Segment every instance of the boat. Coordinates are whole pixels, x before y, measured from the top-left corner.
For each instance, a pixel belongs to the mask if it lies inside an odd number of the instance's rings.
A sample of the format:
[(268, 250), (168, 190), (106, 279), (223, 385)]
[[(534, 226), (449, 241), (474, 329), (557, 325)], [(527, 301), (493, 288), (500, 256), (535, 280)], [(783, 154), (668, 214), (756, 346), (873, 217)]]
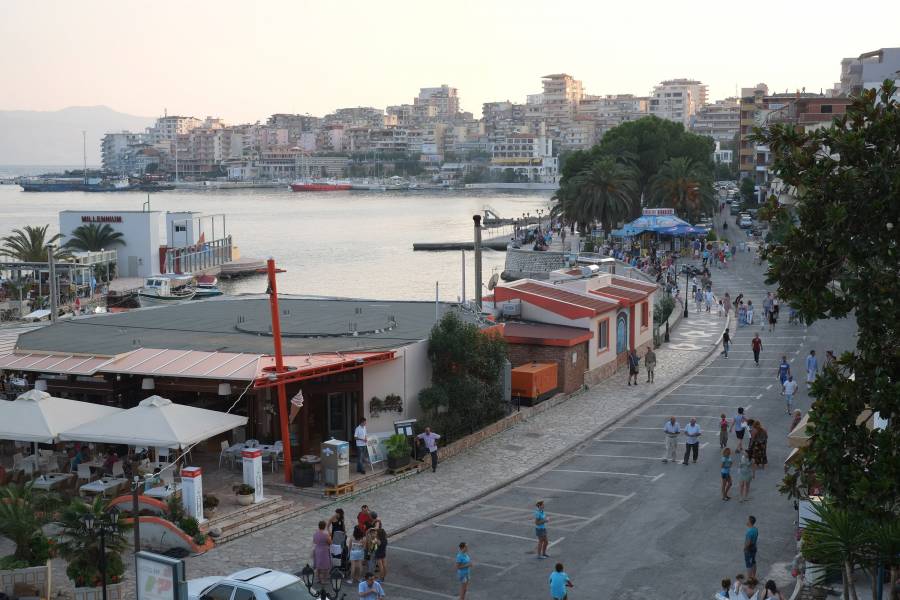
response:
[(100, 193), (107, 192), (141, 191), (150, 192), (170, 190), (174, 189), (174, 185), (160, 184), (153, 182), (146, 182), (132, 183), (126, 179), (105, 179), (91, 178), (86, 181), (81, 178), (23, 178), (18, 180), (18, 184), (27, 192), (66, 192), (75, 191)]
[(178, 303), (194, 299), (197, 290), (192, 286), (194, 276), (188, 275), (159, 275), (146, 278), (144, 286), (139, 289), (138, 296), (141, 307), (166, 305)]
[(290, 188), (295, 192), (318, 192), (341, 191), (351, 190), (353, 187), (350, 182), (331, 179), (301, 179), (290, 184)]
[(224, 293), (217, 287), (218, 279), (212, 275), (202, 275), (197, 278), (194, 286), (195, 294), (193, 299), (196, 300), (204, 299), (218, 296)]

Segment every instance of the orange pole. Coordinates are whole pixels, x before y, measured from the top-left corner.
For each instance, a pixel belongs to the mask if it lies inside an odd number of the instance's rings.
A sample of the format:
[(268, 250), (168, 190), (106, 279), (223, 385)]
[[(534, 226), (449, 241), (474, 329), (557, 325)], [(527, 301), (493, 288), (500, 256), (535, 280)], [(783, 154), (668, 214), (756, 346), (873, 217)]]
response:
[(285, 385), (279, 378), (284, 370), (277, 292), (275, 262), (271, 257), (267, 262), (273, 340), (275, 357), (276, 375), (279, 380), (277, 387), (280, 418), (281, 436), (283, 444), (284, 460), (284, 470), (285, 482), (290, 483), (292, 479), (292, 460), (288, 418), (289, 420)]

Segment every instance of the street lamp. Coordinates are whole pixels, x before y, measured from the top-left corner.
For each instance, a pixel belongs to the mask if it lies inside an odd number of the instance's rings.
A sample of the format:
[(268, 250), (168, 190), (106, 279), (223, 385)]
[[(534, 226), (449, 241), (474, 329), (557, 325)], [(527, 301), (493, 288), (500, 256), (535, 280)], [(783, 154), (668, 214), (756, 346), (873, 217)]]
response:
[(686, 264), (684, 270), (686, 279), (685, 282), (685, 292), (683, 298), (684, 309), (683, 318), (688, 318), (689, 311), (688, 308), (688, 293), (690, 272)]
[(101, 576), (102, 586), (102, 600), (107, 600), (107, 571), (106, 548), (106, 535), (118, 532), (117, 523), (119, 514), (119, 510), (114, 507), (99, 519), (96, 516), (92, 511), (85, 513), (82, 517), (83, 528), (86, 533), (95, 534), (99, 534), (100, 542), (100, 547), (99, 568)]
[(343, 574), (339, 568), (332, 568), (329, 574), (330, 583), (330, 590), (326, 590), (323, 584), (318, 584), (318, 589), (313, 589), (316, 585), (314, 569), (307, 563), (300, 574), (301, 579), (311, 596), (320, 600), (343, 600), (347, 595), (340, 592), (343, 581)]

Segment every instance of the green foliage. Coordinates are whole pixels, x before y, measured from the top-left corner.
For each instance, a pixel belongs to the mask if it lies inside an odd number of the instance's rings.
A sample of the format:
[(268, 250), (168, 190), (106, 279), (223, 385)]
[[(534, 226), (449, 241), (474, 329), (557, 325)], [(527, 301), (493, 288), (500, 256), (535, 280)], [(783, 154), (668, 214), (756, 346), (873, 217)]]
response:
[(705, 239), (709, 242), (717, 241), (718, 237), (715, 231), (711, 229), (710, 229)]
[(68, 248), (78, 251), (99, 251), (105, 249), (110, 249), (114, 246), (124, 244), (123, 234), (114, 230), (109, 224), (105, 223), (101, 224), (92, 223), (78, 226), (72, 233), (71, 238), (65, 245)]
[[(47, 238), (48, 225), (41, 226), (25, 226), (21, 229), (13, 229), (11, 234), (0, 239), (0, 256), (7, 256), (23, 262), (46, 262), (48, 258), (48, 246), (57, 242), (63, 235), (57, 234)], [(66, 249), (57, 248), (53, 254), (59, 261), (72, 257)]]
[(649, 204), (653, 206), (672, 208), (692, 223), (697, 222), (703, 212), (715, 212), (717, 204), (709, 172), (703, 164), (694, 163), (692, 159), (685, 157), (675, 157), (667, 160), (661, 165), (658, 172), (651, 177), (648, 198)]
[(600, 221), (605, 232), (610, 232), (618, 222), (627, 218), (633, 211), (633, 206), (638, 200), (634, 170), (619, 163), (611, 156), (601, 156), (595, 161), (563, 182), (555, 196), (558, 202), (557, 212), (562, 216), (565, 222), (576, 223), (584, 231), (588, 230), (591, 223)]
[(48, 521), (48, 513), (41, 510), (39, 494), (34, 494), (30, 485), (10, 484), (0, 488), (0, 534), (14, 543), (15, 549), (12, 556), (14, 560), (24, 563), (28, 566), (38, 566), (44, 564), (49, 557), (51, 551), (41, 528)]
[(208, 510), (209, 509), (214, 509), (218, 506), (220, 502), (218, 497), (214, 495), (210, 494), (203, 494), (203, 508)]
[(385, 440), (385, 446), (389, 457), (395, 459), (410, 455), (411, 449), (407, 437), (402, 434), (394, 434)]
[(173, 523), (179, 523), (185, 516), (185, 512), (180, 499), (173, 495), (166, 500), (166, 518)]
[[(91, 512), (97, 522), (104, 520), (109, 509), (108, 500), (98, 495), (92, 502), (88, 503), (79, 498), (75, 498), (61, 511), (57, 525), (59, 529), (58, 546), (59, 555), (68, 562), (67, 575), (76, 585), (91, 586), (99, 585), (101, 579), (99, 570), (100, 558), (100, 534), (84, 530), (83, 516)], [(116, 532), (107, 533), (105, 539), (107, 566), (107, 583), (113, 583), (121, 577), (125, 568), (120, 554), (129, 546), (125, 535), (132, 527), (119, 519)]]
[(463, 322), (455, 312), (448, 312), (432, 330), (429, 339), (429, 357), (433, 366), (432, 385), (420, 392), (419, 400), (425, 416), (419, 421), (430, 423), (433, 430), (438, 431), (448, 440), (466, 435), (500, 418), (504, 413), (504, 405), (500, 383), (500, 375), (507, 356), (505, 341), (499, 335), (482, 333), (476, 325)]
[[(855, 350), (842, 355), (812, 386), (813, 403), (809, 415), (814, 430), (803, 460), (839, 508), (862, 510), (874, 518), (896, 514), (900, 495), (900, 360), (900, 279), (898, 275), (898, 238), (895, 229), (900, 218), (900, 107), (892, 97), (897, 92), (893, 82), (886, 81), (881, 92), (865, 91), (830, 128), (807, 132), (774, 124), (766, 134), (757, 131), (757, 138), (769, 144), (775, 157), (775, 173), (796, 191), (798, 226), (789, 229), (782, 243), (769, 252), (768, 284), (778, 282), (778, 295), (797, 310), (807, 323), (826, 318), (836, 319), (854, 315), (858, 328)], [(885, 430), (870, 430), (856, 419), (868, 407), (891, 419)]]
[(185, 516), (177, 523), (178, 527), (186, 534), (191, 537), (196, 536), (199, 532), (199, 524), (196, 518), (189, 516)]
[(233, 486), (233, 490), (236, 495), (249, 495), (255, 493), (255, 488), (249, 485), (245, 484), (241, 484)]
[[(748, 177), (746, 177), (741, 180), (739, 190), (744, 203), (749, 203), (756, 204), (756, 193), (754, 180)], [(742, 204), (742, 209), (745, 207)]]
[(661, 325), (667, 321), (675, 307), (675, 300), (669, 295), (665, 295), (655, 304), (654, 311), (654, 323), (657, 325)]
[(193, 537), (193, 542), (199, 546), (203, 546), (207, 540), (207, 535), (201, 532), (197, 532)]

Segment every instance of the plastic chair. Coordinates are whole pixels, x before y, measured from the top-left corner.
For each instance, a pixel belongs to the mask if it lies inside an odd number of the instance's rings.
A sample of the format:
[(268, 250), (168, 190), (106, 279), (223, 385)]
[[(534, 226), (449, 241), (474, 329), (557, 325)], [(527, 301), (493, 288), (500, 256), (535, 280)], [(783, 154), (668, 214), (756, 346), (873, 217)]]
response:
[(156, 447), (156, 452), (157, 462), (168, 462), (170, 454), (170, 449), (166, 447)]
[(222, 440), (220, 443), (219, 466), (219, 469), (221, 469), (223, 461), (228, 461), (231, 467), (234, 463), (234, 458), (232, 454), (228, 452), (230, 446), (227, 440)]
[(77, 483), (83, 480), (89, 483), (93, 478), (93, 476), (89, 466), (86, 464), (79, 464), (77, 467)]
[(245, 441), (244, 446), (247, 448), (257, 448), (259, 445), (259, 441), (255, 439), (250, 439)]

